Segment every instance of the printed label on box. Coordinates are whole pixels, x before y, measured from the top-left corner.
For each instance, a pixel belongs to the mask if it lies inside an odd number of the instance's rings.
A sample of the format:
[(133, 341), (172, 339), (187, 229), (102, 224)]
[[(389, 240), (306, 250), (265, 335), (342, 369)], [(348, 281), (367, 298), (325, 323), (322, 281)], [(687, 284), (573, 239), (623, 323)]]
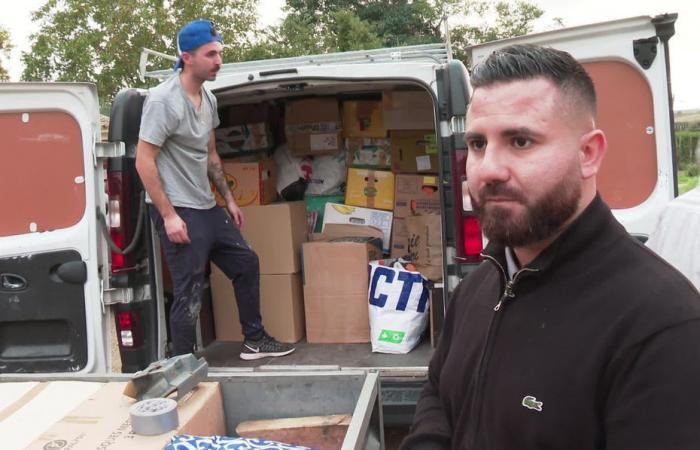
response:
[(431, 156), (427, 155), (416, 156), (416, 162), (417, 170), (420, 171), (424, 171), (431, 170), (431, 164), (430, 157)]
[(311, 134), (310, 137), (310, 149), (313, 151), (331, 150), (338, 149), (338, 134)]

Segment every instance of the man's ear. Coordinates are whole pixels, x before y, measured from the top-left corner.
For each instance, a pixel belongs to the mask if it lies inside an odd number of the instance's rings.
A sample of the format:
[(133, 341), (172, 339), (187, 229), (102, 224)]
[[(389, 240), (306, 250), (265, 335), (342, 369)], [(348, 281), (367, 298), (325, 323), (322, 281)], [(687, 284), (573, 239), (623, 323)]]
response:
[(581, 174), (583, 179), (587, 179), (595, 176), (598, 172), (602, 163), (607, 147), (607, 140), (602, 130), (595, 129), (581, 136), (579, 143), (579, 151)]
[(182, 52), (180, 56), (183, 62), (184, 63), (188, 64), (191, 62), (192, 54), (189, 52)]

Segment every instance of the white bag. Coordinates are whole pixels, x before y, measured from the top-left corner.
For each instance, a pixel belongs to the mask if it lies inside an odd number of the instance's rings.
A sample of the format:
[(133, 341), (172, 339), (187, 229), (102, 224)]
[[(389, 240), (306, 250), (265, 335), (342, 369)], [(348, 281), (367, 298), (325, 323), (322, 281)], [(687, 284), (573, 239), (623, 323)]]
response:
[(341, 187), (345, 184), (347, 176), (347, 169), (346, 152), (343, 151), (328, 155), (313, 156), (311, 178), (305, 194), (312, 195), (327, 195), (342, 194)]
[(376, 352), (402, 354), (410, 352), (419, 342), (428, 322), (429, 291), (426, 285), (427, 281), (420, 273), (406, 270), (400, 262), (395, 262), (393, 266), (380, 265), (378, 261), (370, 261), (370, 279), (368, 295), (370, 327), (372, 351)]

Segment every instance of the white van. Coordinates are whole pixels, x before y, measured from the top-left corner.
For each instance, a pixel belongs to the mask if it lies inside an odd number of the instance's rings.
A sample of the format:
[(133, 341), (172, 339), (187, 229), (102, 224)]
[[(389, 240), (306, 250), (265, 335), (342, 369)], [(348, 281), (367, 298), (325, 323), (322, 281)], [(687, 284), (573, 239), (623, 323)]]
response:
[[(111, 373), (118, 364), (124, 372), (133, 372), (166, 355), (167, 336), (159, 245), (141, 202), (141, 189), (133, 164), (145, 90), (124, 89), (113, 101), (108, 142), (100, 142), (98, 104), (95, 86), (83, 83), (0, 83), (0, 195), (3, 213), (0, 222), (0, 374), (43, 373), (68, 374)], [(238, 63), (224, 65), (216, 81), (208, 83), (221, 108), (240, 104), (283, 103), (299, 97), (378, 98), (387, 90), (422, 90), (432, 98), (438, 150), (444, 257), (442, 294), (434, 303), (439, 321), (450, 291), (478, 262), (484, 241), (473, 213), (463, 207), (466, 150), (462, 139), (470, 90), (468, 71), (462, 62), (451, 59), (448, 47), (437, 44)], [(600, 178), (600, 193), (630, 233), (643, 239), (650, 232), (662, 207), (676, 195), (674, 138), (669, 78), (668, 41), (673, 34), (676, 14), (657, 17), (640, 17), (542, 33), (472, 47), (472, 61), (478, 63), (497, 47), (512, 43), (531, 42), (567, 50), (582, 62), (594, 79), (599, 99), (599, 126), (605, 130), (610, 144)], [(369, 344), (299, 344), (297, 352), (287, 358), (253, 363), (237, 360), (237, 347), (214, 341), (202, 349), (210, 364), (226, 370), (252, 371), (275, 366), (298, 369), (378, 369), (384, 384), (386, 403), (405, 407), (415, 403), (417, 390), (402, 391), (403, 382), (419, 382), (425, 375), (432, 350), (428, 339), (408, 355), (372, 354)], [(106, 234), (121, 248), (132, 242), (133, 251), (123, 256), (110, 250)], [(172, 75), (169, 70), (145, 74), (162, 78)]]

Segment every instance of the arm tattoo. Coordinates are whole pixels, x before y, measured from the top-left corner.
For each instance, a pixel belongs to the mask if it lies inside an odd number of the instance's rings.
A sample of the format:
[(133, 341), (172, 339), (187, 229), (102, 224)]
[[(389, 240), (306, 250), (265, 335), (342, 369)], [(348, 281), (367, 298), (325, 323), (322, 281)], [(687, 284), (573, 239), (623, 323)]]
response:
[(208, 174), (209, 178), (214, 184), (216, 188), (223, 198), (227, 199), (227, 193), (230, 193), (230, 189), (227, 182), (220, 162), (209, 160), (208, 165)]

